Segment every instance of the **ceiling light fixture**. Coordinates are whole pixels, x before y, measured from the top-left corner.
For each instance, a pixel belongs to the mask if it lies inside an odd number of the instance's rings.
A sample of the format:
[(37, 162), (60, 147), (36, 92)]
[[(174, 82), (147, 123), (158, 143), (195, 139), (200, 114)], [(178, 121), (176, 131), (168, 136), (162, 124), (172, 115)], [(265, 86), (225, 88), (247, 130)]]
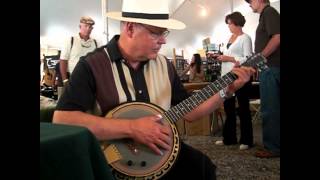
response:
[(198, 4), (198, 5), (200, 8), (200, 16), (205, 17), (206, 17), (208, 13), (207, 14), (207, 9), (203, 6)]

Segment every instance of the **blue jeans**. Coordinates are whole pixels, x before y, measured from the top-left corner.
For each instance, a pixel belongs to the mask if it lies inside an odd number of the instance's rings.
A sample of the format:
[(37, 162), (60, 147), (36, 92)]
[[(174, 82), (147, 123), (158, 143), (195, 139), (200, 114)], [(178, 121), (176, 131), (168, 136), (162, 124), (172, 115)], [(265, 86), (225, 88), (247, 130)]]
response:
[(263, 141), (264, 147), (268, 150), (274, 153), (280, 154), (280, 67), (270, 67), (270, 69), (260, 73), (260, 89), (261, 111), (262, 123)]

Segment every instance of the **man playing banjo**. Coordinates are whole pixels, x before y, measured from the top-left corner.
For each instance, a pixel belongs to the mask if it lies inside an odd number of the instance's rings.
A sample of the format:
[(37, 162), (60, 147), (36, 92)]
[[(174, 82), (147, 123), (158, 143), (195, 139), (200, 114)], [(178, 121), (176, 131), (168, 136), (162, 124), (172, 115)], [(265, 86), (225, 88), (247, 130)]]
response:
[[(157, 113), (159, 108), (165, 111), (189, 97), (180, 80), (172, 64), (163, 56), (158, 53), (162, 45), (166, 43), (166, 37), (171, 29), (184, 29), (186, 24), (173, 19), (169, 19), (168, 0), (153, 1), (149, 0), (123, 0), (122, 12), (110, 12), (106, 15), (112, 19), (120, 20), (121, 34), (113, 37), (106, 45), (101, 47), (81, 58), (76, 66), (62, 95), (59, 100), (53, 119), (54, 123), (77, 125), (87, 127), (100, 141), (106, 141), (124, 139), (131, 139), (134, 143), (125, 145), (134, 156), (141, 155), (143, 150), (132, 146), (138, 143), (148, 148), (152, 153), (146, 150), (145, 156), (153, 156), (160, 159), (163, 165), (159, 165), (159, 171), (143, 173), (143, 168), (148, 167), (153, 158), (138, 162), (131, 160), (126, 160), (118, 167), (127, 166), (123, 169), (133, 169), (132, 172), (137, 171), (138, 175), (132, 174), (121, 169), (119, 173), (125, 176), (152, 177), (164, 179), (216, 179), (215, 166), (206, 155), (182, 142), (177, 143), (175, 127), (164, 113)], [(191, 121), (196, 120), (209, 114), (222, 105), (226, 96), (233, 93), (247, 82), (254, 72), (254, 68), (244, 67), (237, 67), (232, 70), (238, 77), (231, 85), (217, 93), (183, 116), (184, 120)], [(142, 102), (137, 104), (129, 105), (119, 109), (118, 105), (130, 102)], [(138, 115), (148, 112), (148, 108), (155, 109), (155, 113), (143, 116)], [(112, 116), (104, 117), (114, 108)], [(95, 114), (89, 113), (92, 109), (96, 109)], [(121, 154), (124, 160), (126, 154)], [(178, 146), (178, 150), (171, 146)], [(166, 156), (168, 160), (161, 159)], [(108, 161), (112, 167), (113, 163)], [(120, 152), (121, 147), (117, 147)], [(170, 164), (174, 160), (174, 165)]]

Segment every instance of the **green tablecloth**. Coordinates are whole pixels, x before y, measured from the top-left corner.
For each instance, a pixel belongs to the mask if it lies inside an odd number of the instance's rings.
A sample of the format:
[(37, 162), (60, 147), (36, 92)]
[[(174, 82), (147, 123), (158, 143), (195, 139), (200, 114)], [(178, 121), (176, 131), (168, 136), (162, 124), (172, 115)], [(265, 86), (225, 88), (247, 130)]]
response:
[(40, 122), (40, 179), (43, 180), (104, 180), (113, 179), (111, 172), (98, 142), (92, 133), (88, 129), (81, 127), (62, 125)]

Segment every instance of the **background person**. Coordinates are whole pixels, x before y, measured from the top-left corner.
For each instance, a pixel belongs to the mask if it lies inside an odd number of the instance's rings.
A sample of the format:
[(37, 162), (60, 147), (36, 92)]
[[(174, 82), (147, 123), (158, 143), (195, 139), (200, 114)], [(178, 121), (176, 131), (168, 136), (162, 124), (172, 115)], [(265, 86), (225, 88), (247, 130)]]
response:
[[(248, 81), (243, 87), (236, 91), (234, 96), (224, 102), (224, 110), (226, 114), (226, 118), (225, 123), (223, 129), (223, 140), (216, 141), (216, 145), (230, 145), (238, 143), (236, 129), (237, 129), (236, 118), (237, 114), (239, 115), (240, 123), (240, 139), (239, 141), (240, 145), (239, 150), (245, 150), (253, 146), (253, 133), (251, 113), (249, 103), (249, 95), (251, 86), (251, 81)], [(226, 16), (225, 21), (228, 26), (230, 31), (232, 34), (226, 46), (226, 50), (222, 53), (225, 55), (216, 54), (216, 59), (222, 62), (222, 70), (221, 74), (222, 76), (231, 71), (231, 70), (235, 65), (237, 63), (241, 63), (245, 62), (247, 58), (252, 54), (252, 42), (250, 36), (242, 31), (242, 27), (243, 27), (246, 21), (243, 15), (239, 12), (234, 12)], [(236, 109), (236, 97), (238, 104), (238, 109)]]
[(260, 53), (267, 58), (267, 64), (269, 69), (260, 73), (259, 75), (260, 99), (261, 104), (260, 108), (262, 121), (262, 128), (264, 149), (257, 151), (255, 155), (261, 158), (280, 157), (280, 15), (275, 8), (271, 7), (269, 0), (246, 0), (254, 12), (260, 14), (259, 23), (256, 30), (255, 49), (255, 53)]
[(90, 35), (93, 29), (94, 24), (95, 24), (94, 20), (90, 17), (86, 16), (84, 16), (80, 18), (80, 22), (79, 27), (80, 30), (78, 34), (67, 39), (62, 50), (60, 60), (60, 71), (62, 79), (64, 83), (68, 80), (70, 75), (74, 69), (81, 56), (83, 56), (97, 48), (97, 43), (95, 39), (90, 38)]
[(192, 59), (188, 67), (182, 72), (180, 76), (184, 75), (185, 74), (189, 71), (190, 71), (189, 78), (189, 82), (204, 82), (205, 80), (205, 76), (202, 64), (202, 62), (200, 54), (196, 53), (197, 54), (193, 54)]

